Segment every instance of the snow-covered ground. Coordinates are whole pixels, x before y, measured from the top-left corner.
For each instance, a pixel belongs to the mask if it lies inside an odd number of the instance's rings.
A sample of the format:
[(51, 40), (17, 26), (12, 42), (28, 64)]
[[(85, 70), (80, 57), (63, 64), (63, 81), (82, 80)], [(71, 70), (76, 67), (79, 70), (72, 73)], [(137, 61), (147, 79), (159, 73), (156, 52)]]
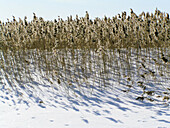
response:
[[(44, 67), (48, 67), (47, 63), (38, 67), (37, 64), (38, 55), (34, 55), (30, 53), (25, 55), (25, 60), (30, 64), (16, 66), (18, 62), (23, 60), (21, 54), (18, 58), (11, 53), (6, 55), (1, 51), (0, 88), (0, 128), (170, 128), (170, 111), (168, 98), (170, 93), (169, 88), (170, 79), (169, 78), (169, 62), (165, 63), (160, 59), (157, 59), (158, 55), (153, 52), (145, 54), (139, 57), (134, 53), (126, 53), (122, 50), (119, 55), (118, 52), (110, 54), (105, 58), (108, 62), (112, 61), (113, 55), (115, 60), (112, 64), (108, 63), (104, 64), (99, 54), (90, 53), (91, 56), (81, 59), (80, 60), (82, 53), (76, 52), (81, 56), (76, 59), (71, 57), (70, 53), (68, 52), (66, 63), (62, 65), (63, 62), (59, 63), (57, 68), (53, 67), (52, 73), (56, 73), (54, 70), (58, 71), (54, 79), (50, 74), (46, 74)], [(21, 75), (24, 79), (18, 80), (19, 76), (15, 73), (24, 66), (24, 70), (27, 74), (29, 68), (29, 73), (25, 77)], [(129, 70), (131, 71), (131, 77), (129, 77), (127, 70), (122, 70), (130, 66)], [(57, 58), (62, 61), (64, 55), (57, 54)], [(129, 59), (125, 59), (127, 54), (131, 54)], [(84, 65), (82, 61), (84, 59), (88, 64)], [(52, 55), (45, 55), (50, 60)], [(91, 70), (89, 67), (89, 61), (91, 64)], [(169, 53), (167, 53), (166, 58), (168, 57)], [(36, 56), (35, 58), (29, 56)], [(157, 62), (159, 65), (155, 66)], [(10, 60), (11, 64), (7, 61)], [(43, 69), (42, 71), (37, 69)], [(95, 61), (99, 60), (98, 63)]]

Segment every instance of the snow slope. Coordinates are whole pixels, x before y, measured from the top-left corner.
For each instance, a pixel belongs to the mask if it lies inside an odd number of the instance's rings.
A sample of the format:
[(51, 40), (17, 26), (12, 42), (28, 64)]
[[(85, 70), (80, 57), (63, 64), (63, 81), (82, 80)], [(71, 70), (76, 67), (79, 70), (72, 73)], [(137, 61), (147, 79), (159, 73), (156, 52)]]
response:
[[(0, 55), (3, 64), (0, 71), (1, 76), (0, 80), (0, 128), (81, 128), (145, 128), (170, 128), (170, 115), (169, 100), (165, 99), (170, 95), (168, 90), (170, 81), (168, 68), (169, 63), (164, 64), (161, 60), (159, 61), (164, 67), (168, 67), (161, 78), (159, 74), (159, 66), (155, 66), (154, 61), (147, 59), (149, 55), (147, 53), (145, 60), (145, 67), (141, 68), (138, 74), (136, 73), (142, 62), (142, 58), (139, 58), (136, 62), (136, 54), (134, 53), (130, 56), (132, 57), (130, 62), (133, 74), (134, 75), (130, 78), (134, 80), (128, 80), (127, 76), (123, 77), (121, 73), (123, 72), (122, 67), (114, 73), (112, 71), (112, 67), (105, 67), (110, 70), (107, 76), (99, 75), (100, 73), (101, 65), (96, 65), (92, 61), (92, 66), (93, 72), (85, 78), (82, 70), (78, 72), (79, 68), (79, 61), (77, 61), (76, 66), (70, 67), (68, 68), (69, 62), (66, 66), (66, 75), (61, 68), (59, 71), (61, 76), (54, 79), (50, 76), (47, 78), (45, 74), (45, 70), (41, 71), (36, 69), (36, 64), (34, 59), (29, 59), (28, 54), (26, 58), (30, 61), (29, 67), (31, 76), (31, 81), (19, 81), (13, 78), (10, 71), (10, 65), (8, 65), (4, 53)], [(146, 88), (146, 92), (152, 90), (154, 94), (148, 95), (142, 93), (142, 85), (139, 86), (140, 81), (144, 81)], [(145, 79), (141, 77), (143, 73), (147, 72), (151, 69), (155, 69), (156, 75), (148, 75)], [(67, 74), (70, 70), (74, 77), (79, 73), (83, 77), (72, 81), (68, 81), (71, 77)], [(116, 52), (115, 57), (123, 63), (119, 62), (117, 66), (128, 63), (124, 60), (123, 60), (121, 55)], [(156, 58), (152, 52), (151, 58)], [(118, 71), (121, 72), (119, 76), (116, 76)], [(94, 58), (90, 60), (96, 60)], [(14, 68), (11, 70), (14, 72)]]

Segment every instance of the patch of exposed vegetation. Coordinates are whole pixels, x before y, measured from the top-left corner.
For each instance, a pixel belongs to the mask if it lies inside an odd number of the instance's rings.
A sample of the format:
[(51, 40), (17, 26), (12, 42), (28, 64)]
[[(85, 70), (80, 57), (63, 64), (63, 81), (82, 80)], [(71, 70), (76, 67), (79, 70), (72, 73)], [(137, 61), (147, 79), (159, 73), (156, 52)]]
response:
[[(117, 82), (124, 86), (122, 92), (127, 93), (136, 93), (136, 100), (154, 102), (161, 98), (162, 101), (169, 102), (170, 88), (163, 85), (170, 79), (169, 64), (170, 55), (169, 50), (170, 28), (169, 13), (163, 13), (156, 8), (155, 13), (141, 13), (138, 17), (131, 8), (131, 15), (126, 17), (126, 12), (123, 13), (111, 18), (105, 16), (103, 19), (97, 18), (93, 20), (90, 19), (87, 11), (85, 17), (77, 17), (73, 20), (71, 15), (66, 21), (59, 17), (53, 21), (45, 21), (42, 17), (38, 17), (34, 14), (32, 21), (28, 22), (26, 16), (24, 20), (20, 19), (17, 21), (14, 16), (12, 20), (4, 23), (0, 22), (0, 70), (0, 84), (5, 86), (7, 83), (12, 89), (24, 88), (27, 83), (35, 82), (35, 72), (39, 73), (42, 79), (48, 80), (51, 86), (56, 80), (59, 85), (64, 85), (68, 90), (71, 89), (77, 88), (81, 89), (82, 86), (92, 87), (97, 85), (103, 88), (112, 87), (114, 86), (113, 82)], [(19, 83), (20, 87), (16, 87), (16, 83)]]

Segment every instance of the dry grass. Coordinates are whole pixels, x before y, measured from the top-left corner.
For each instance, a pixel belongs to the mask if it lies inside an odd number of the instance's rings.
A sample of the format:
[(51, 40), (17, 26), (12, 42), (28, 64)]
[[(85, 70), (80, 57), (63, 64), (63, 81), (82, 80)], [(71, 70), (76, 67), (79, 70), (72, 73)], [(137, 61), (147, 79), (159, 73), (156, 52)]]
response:
[[(120, 83), (120, 88), (124, 88), (123, 92), (127, 93), (136, 92), (141, 95), (142, 99), (155, 100), (153, 97), (158, 96), (163, 97), (169, 95), (169, 90), (161, 84), (167, 82), (169, 77), (169, 62), (164, 62), (161, 54), (164, 54), (165, 59), (166, 58), (169, 60), (168, 54), (169, 55), (168, 49), (154, 49), (156, 48), (143, 49), (139, 51), (136, 49), (131, 48), (127, 49), (110, 49), (103, 51), (99, 51), (84, 49), (58, 49), (54, 52), (45, 50), (38, 49), (30, 50), (20, 50), (14, 51), (2, 49), (0, 53), (0, 63), (1, 73), (4, 78), (0, 79), (1, 83), (5, 84), (3, 79), (5, 78), (10, 86), (15, 89), (19, 88), (26, 85), (28, 83), (32, 83), (36, 82), (37, 76), (34, 75), (38, 73), (42, 80), (47, 80), (49, 83), (49, 85), (58, 86), (56, 87), (63, 86), (68, 90), (76, 88), (80, 89), (85, 86), (90, 89), (94, 89), (90, 87), (99, 86), (101, 89), (114, 88), (114, 82)], [(57, 81), (57, 85), (52, 82)]]
[[(120, 15), (111, 18), (105, 17), (102, 19), (97, 18), (90, 21), (88, 12), (86, 12), (86, 16), (80, 18), (77, 16), (75, 20), (70, 17), (65, 21), (60, 18), (58, 20), (50, 21), (44, 21), (42, 17), (38, 18), (35, 14), (32, 21), (28, 22), (26, 18), (18, 21), (13, 16), (13, 20), (5, 23), (0, 22), (1, 26), (0, 33), (1, 31), (0, 52), (0, 72), (5, 78), (11, 86), (13, 88), (17, 88), (15, 83), (18, 82), (20, 86), (24, 86), (25, 83), (34, 82), (35, 78), (34, 73), (39, 71), (41, 78), (49, 81), (49, 84), (53, 84), (53, 81), (57, 81), (59, 85), (65, 84), (66, 88), (73, 89), (75, 86), (79, 88), (84, 85), (88, 87), (98, 85), (102, 88), (111, 87), (113, 81), (119, 82), (125, 89), (121, 91), (128, 93), (135, 90), (139, 92), (142, 95), (135, 99), (142, 100), (146, 99), (149, 101), (154, 101), (153, 96), (164, 97), (163, 100), (169, 100), (168, 98), (169, 90), (161, 86), (161, 82), (166, 82), (167, 78), (169, 78), (169, 51), (170, 27), (169, 14), (163, 13), (156, 9), (154, 14), (144, 13), (138, 16), (131, 10), (131, 15), (127, 17), (125, 12)], [(168, 94), (163, 94), (155, 88), (160, 88), (166, 91)], [(0, 77), (0, 82), (3, 83), (3, 78)], [(155, 85), (155, 87), (150, 87), (151, 83)]]
[(58, 16), (58, 20), (50, 21), (46, 21), (41, 17), (37, 17), (34, 12), (33, 21), (28, 22), (26, 16), (23, 21), (20, 17), (18, 22), (13, 15), (13, 20), (6, 22), (0, 22), (1, 26), (1, 46), (23, 48), (27, 48), (32, 49), (40, 47), (46, 49), (71, 48), (77, 49), (80, 48), (93, 48), (97, 49), (101, 48), (101, 47), (105, 49), (110, 48), (119, 48), (134, 47), (138, 48), (149, 47), (169, 47), (170, 31), (170, 27), (169, 14), (161, 12), (160, 10), (156, 9), (154, 14), (146, 13), (142, 12), (138, 17), (131, 8), (131, 12), (130, 16), (126, 16), (126, 12), (121, 12), (123, 13), (118, 15), (111, 18), (109, 17), (105, 17), (101, 19), (97, 18), (93, 20), (89, 19), (89, 15), (87, 11), (85, 17), (80, 17), (76, 16), (76, 19), (72, 19), (71, 15), (66, 21), (59, 17)]

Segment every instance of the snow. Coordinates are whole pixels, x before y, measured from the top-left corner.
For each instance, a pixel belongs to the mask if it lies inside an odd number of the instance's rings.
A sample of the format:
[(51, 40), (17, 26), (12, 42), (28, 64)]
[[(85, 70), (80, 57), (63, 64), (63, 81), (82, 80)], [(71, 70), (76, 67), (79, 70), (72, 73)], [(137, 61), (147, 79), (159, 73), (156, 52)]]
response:
[[(170, 128), (170, 120), (169, 101), (162, 100), (163, 94), (169, 86), (170, 80), (168, 79), (169, 75), (166, 71), (163, 78), (159, 74), (152, 78), (151, 76), (144, 80), (137, 75), (136, 71), (138, 67), (135, 60), (135, 54), (133, 53), (133, 57), (131, 62), (134, 73), (133, 81), (144, 81), (148, 90), (154, 90), (155, 92), (154, 96), (148, 96), (155, 100), (152, 102), (146, 99), (142, 100), (135, 100), (141, 95), (141, 91), (138, 86), (132, 86), (127, 93), (128, 87), (124, 86), (131, 83), (126, 80), (126, 77), (121, 77), (119, 81), (112, 75), (108, 75), (109, 79), (105, 81), (106, 87), (101, 86), (100, 84), (102, 80), (99, 76), (99, 65), (92, 64), (92, 68), (96, 69), (95, 75), (91, 74), (87, 77), (85, 82), (83, 82), (83, 78), (78, 80), (82, 81), (81, 86), (76, 82), (72, 81), (71, 84), (66, 82), (69, 78), (65, 78), (69, 75), (61, 72), (63, 78), (60, 77), (61, 83), (51, 77), (47, 78), (44, 71), (41, 72), (35, 68), (36, 64), (30, 59), (31, 64), (29, 66), (31, 73), (32, 80), (28, 82), (25, 81), (19, 82), (10, 75), (10, 70), (6, 70), (2, 67), (0, 71), (1, 76), (0, 87), (0, 128), (145, 128)], [(160, 68), (155, 66), (150, 66), (153, 62), (146, 59), (146, 65), (149, 69)], [(71, 71), (75, 70), (75, 77), (79, 68), (77, 65), (76, 68), (70, 67)], [(146, 72), (148, 69), (141, 69), (141, 73)], [(125, 62), (116, 54), (117, 59)], [(114, 73), (113, 72), (110, 67), (110, 74)], [(155, 58), (154, 53), (151, 57)], [(80, 70), (79, 74), (83, 77)], [(7, 69), (9, 65), (5, 65)], [(137, 82), (133, 84), (137, 85)], [(140, 58), (138, 63), (140, 63)]]

